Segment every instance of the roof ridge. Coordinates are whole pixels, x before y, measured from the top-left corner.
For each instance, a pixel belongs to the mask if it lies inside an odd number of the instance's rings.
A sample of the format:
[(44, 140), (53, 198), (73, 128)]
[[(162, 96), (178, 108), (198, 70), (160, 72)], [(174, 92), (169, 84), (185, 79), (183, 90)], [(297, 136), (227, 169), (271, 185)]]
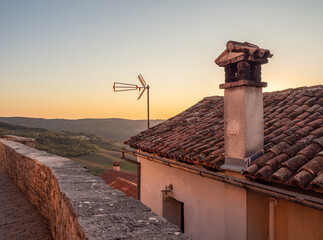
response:
[[(321, 84), (317, 84), (319, 85), (309, 86), (303, 86), (295, 88), (288, 88), (280, 90), (277, 90), (269, 92), (264, 92), (263, 95), (268, 96), (266, 95), (278, 94), (276, 95), (284, 94), (289, 92), (291, 93), (293, 92), (313, 90), (318, 90), (323, 89), (323, 85)], [(216, 98), (223, 99), (224, 97), (225, 96), (215, 95), (213, 96), (209, 96), (205, 97), (201, 100), (199, 102), (210, 99), (214, 99)]]
[(305, 86), (294, 88), (289, 88), (281, 90), (278, 90), (270, 92), (264, 92), (263, 94), (267, 96), (267, 95), (278, 94), (276, 95), (283, 94), (284, 94), (288, 92), (292, 93), (293, 92), (297, 92), (311, 90), (316, 90), (323, 89), (323, 85), (315, 85), (313, 86)]

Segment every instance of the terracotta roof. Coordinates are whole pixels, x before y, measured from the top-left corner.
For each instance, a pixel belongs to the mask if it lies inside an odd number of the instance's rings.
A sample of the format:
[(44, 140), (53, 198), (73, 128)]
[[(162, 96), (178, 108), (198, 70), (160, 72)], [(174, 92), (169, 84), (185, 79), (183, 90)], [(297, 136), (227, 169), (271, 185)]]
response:
[(120, 177), (117, 177), (116, 180), (109, 184), (112, 188), (121, 190), (123, 192), (128, 196), (131, 196), (135, 198), (137, 197), (137, 184), (136, 184), (125, 179)]
[[(264, 155), (255, 160), (242, 174), (254, 179), (262, 179), (268, 182), (278, 182), (285, 185), (291, 185), (313, 190), (323, 192), (323, 85), (284, 90), (264, 94), (264, 120), (265, 124)], [(125, 143), (135, 148), (167, 158), (187, 163), (199, 164), (210, 170), (217, 170), (224, 162), (224, 132), (223, 109), (223, 97), (217, 96), (205, 98), (180, 114), (129, 139)]]
[(129, 181), (133, 183), (135, 183), (137, 182), (137, 178), (136, 174), (128, 172), (115, 170), (111, 169), (107, 169), (102, 175), (99, 176), (108, 184), (110, 184), (114, 181), (119, 177), (120, 177)]

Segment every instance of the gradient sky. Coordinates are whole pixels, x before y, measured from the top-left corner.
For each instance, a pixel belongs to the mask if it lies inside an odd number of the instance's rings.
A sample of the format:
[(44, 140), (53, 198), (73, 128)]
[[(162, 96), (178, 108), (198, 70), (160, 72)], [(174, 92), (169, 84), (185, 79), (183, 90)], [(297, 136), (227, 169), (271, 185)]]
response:
[(120, 0), (90, 1), (0, 0), (0, 116), (18, 116), (52, 118), (104, 118), (117, 117), (135, 119), (146, 119), (146, 96), (137, 102), (138, 92), (113, 93), (112, 86), (114, 81), (132, 83), (138, 83), (137, 76), (140, 72), (151, 87), (150, 92), (151, 119), (168, 118), (181, 112), (206, 96), (223, 95), (223, 91), (217, 86), (224, 81), (224, 71), (213, 62), (223, 50), (228, 40), (247, 41), (271, 50), (274, 55), (262, 69), (262, 79), (269, 84), (263, 91), (272, 91), (295, 87), (323, 84), (323, 0), (258, 1), (177, 0)]

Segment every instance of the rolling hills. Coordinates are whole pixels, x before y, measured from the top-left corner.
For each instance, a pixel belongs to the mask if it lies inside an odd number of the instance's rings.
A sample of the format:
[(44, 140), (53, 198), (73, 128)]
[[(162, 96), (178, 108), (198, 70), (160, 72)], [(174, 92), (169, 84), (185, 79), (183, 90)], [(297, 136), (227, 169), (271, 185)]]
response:
[[(115, 118), (99, 119), (80, 119), (76, 120), (58, 119), (29, 118), (25, 117), (0, 117), (0, 122), (19, 125), (27, 127), (47, 129), (57, 131), (67, 131), (77, 133), (91, 134), (107, 138), (107, 139), (123, 141), (128, 139), (130, 137), (139, 133), (147, 128), (147, 120), (132, 120)], [(165, 120), (150, 120), (150, 125), (154, 126), (164, 121)]]
[(37, 127), (33, 128), (8, 123), (0, 122), (0, 135), (13, 135), (25, 137), (34, 138), (35, 142), (36, 148), (47, 152), (62, 156), (67, 157), (84, 165), (95, 175), (100, 175), (108, 169), (113, 169), (113, 161), (119, 161), (122, 170), (136, 173), (136, 165), (121, 159), (120, 156), (120, 147), (126, 147), (121, 141), (113, 140), (91, 134), (77, 133), (66, 131), (55, 131)]

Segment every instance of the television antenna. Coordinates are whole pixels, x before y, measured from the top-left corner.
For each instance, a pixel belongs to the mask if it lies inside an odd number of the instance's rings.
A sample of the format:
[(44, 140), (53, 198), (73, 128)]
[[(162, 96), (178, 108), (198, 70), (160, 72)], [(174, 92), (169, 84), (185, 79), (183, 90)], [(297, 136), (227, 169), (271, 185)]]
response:
[(149, 119), (149, 88), (150, 90), (149, 84), (148, 86), (140, 73), (138, 76), (138, 78), (141, 85), (142, 86), (135, 85), (137, 84), (122, 83), (118, 82), (114, 82), (113, 88), (114, 92), (118, 92), (129, 91), (139, 90), (139, 96), (137, 100), (139, 100), (142, 96), (146, 89), (147, 89), (147, 105), (148, 125), (148, 129), (150, 128)]

